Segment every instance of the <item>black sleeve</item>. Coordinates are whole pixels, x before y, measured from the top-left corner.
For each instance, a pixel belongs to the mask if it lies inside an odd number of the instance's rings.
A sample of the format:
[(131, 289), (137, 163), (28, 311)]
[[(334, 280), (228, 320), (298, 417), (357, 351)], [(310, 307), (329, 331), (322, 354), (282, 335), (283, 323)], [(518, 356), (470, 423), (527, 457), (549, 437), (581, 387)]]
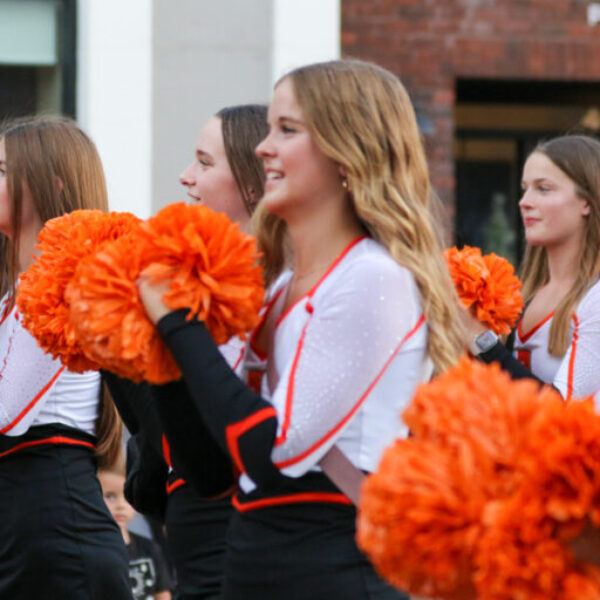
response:
[(109, 390), (111, 396), (123, 421), (129, 432), (133, 435), (137, 434), (140, 430), (144, 414), (148, 411), (148, 406), (151, 402), (150, 386), (146, 382), (136, 383), (118, 376), (108, 371), (102, 370), (101, 375)]
[(154, 385), (152, 389), (158, 414), (170, 448), (173, 467), (186, 481), (192, 485), (200, 496), (206, 498), (220, 494), (232, 487), (235, 483), (234, 468), (229, 456), (215, 440), (194, 406), (187, 389), (181, 381), (159, 386)]
[(491, 349), (478, 355), (477, 358), (488, 364), (494, 362), (498, 362), (503, 370), (509, 373), (510, 377), (513, 379), (529, 378), (537, 381), (543, 386), (545, 382), (535, 376), (532, 372), (519, 362), (507, 348), (501, 342), (497, 342)]
[(179, 381), (160, 386), (151, 386), (145, 382), (138, 384), (104, 371), (103, 376), (108, 385), (118, 410), (130, 432), (134, 434), (143, 433), (144, 445), (153, 449), (154, 453), (162, 456), (162, 434), (165, 433), (171, 450), (171, 462), (175, 471), (191, 484), (201, 496), (206, 498), (220, 494), (230, 488), (235, 481), (231, 459), (218, 445), (207, 430), (206, 426), (195, 409), (190, 410), (189, 393), (184, 383)]
[(178, 310), (163, 317), (156, 326), (180, 367), (194, 407), (205, 422), (209, 431), (222, 448), (229, 453), (238, 469), (246, 473), (260, 487), (273, 487), (284, 478), (271, 460), (271, 452), (274, 445), (277, 428), (277, 415), (273, 406), (244, 385), (227, 364), (203, 323), (194, 319), (186, 322), (186, 310)]
[(127, 475), (124, 490), (126, 499), (137, 511), (147, 516), (153, 517), (163, 522), (164, 518), (167, 497), (166, 490), (167, 474), (168, 476), (167, 466), (163, 459), (148, 442), (143, 434), (139, 433), (128, 440), (127, 449)]

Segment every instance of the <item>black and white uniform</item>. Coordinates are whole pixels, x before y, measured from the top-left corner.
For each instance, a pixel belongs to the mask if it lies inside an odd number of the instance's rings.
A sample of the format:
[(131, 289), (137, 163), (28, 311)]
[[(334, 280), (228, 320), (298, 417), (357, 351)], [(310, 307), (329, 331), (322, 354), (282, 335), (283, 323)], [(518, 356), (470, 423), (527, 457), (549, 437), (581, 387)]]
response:
[(398, 265), (383, 247), (368, 237), (353, 241), (311, 291), (283, 313), (291, 273), (284, 273), (269, 291), (263, 320), (274, 324), (271, 356), (264, 355), (251, 338), (244, 362), (245, 385), (232, 373), (201, 322), (185, 320), (185, 311), (176, 311), (161, 319), (158, 328), (180, 366), (194, 406), (214, 436), (229, 453), (240, 472), (240, 491), (233, 499), (237, 511), (229, 528), (224, 599), (346, 599), (395, 598), (406, 597), (382, 583), (354, 542), (356, 510), (349, 499), (324, 475), (317, 463), (335, 444), (358, 469), (368, 472), (375, 470), (385, 447), (408, 431), (400, 418), (418, 383), (428, 379), (433, 369), (426, 353), (427, 330), (415, 281), (410, 271)]
[(61, 363), (43, 352), (33, 337), (22, 326), (17, 312), (14, 308), (3, 315), (0, 325), (0, 515), (0, 597), (24, 600), (42, 598), (49, 600), (118, 600), (131, 598), (128, 583), (126, 550), (119, 530), (105, 505), (95, 471), (95, 425), (98, 409), (100, 378), (96, 371), (77, 374), (68, 371)]
[(580, 301), (572, 315), (569, 334), (570, 344), (564, 356), (556, 357), (549, 354), (548, 345), (553, 313), (549, 314), (530, 330), (524, 332), (520, 321), (516, 329), (512, 356), (501, 344), (480, 356), (487, 362), (498, 359), (509, 372), (523, 376), (533, 376), (541, 382), (553, 385), (565, 399), (581, 398), (596, 394), (600, 388), (600, 300), (600, 281), (589, 289)]
[[(231, 493), (235, 480), (231, 460), (214, 442), (208, 431), (202, 443), (199, 433), (206, 428), (201, 421), (190, 427), (191, 436), (177, 436), (180, 426), (177, 406), (189, 405), (188, 392), (183, 382), (176, 382), (162, 386), (134, 385), (106, 372), (105, 377), (117, 405), (122, 411), (129, 429), (135, 433), (136, 455), (128, 464), (127, 471), (126, 496), (137, 511), (164, 521), (167, 532), (166, 538), (168, 554), (177, 574), (178, 599), (211, 600), (220, 597), (226, 544), (225, 536), (233, 510), (231, 503)], [(234, 371), (240, 368), (246, 347), (237, 337), (218, 348)], [(187, 457), (183, 465), (185, 476), (178, 469), (177, 456), (182, 454)], [(162, 399), (163, 420), (156, 413), (156, 399)], [(174, 456), (172, 456), (169, 434), (174, 428)], [(189, 417), (182, 416), (187, 422)]]

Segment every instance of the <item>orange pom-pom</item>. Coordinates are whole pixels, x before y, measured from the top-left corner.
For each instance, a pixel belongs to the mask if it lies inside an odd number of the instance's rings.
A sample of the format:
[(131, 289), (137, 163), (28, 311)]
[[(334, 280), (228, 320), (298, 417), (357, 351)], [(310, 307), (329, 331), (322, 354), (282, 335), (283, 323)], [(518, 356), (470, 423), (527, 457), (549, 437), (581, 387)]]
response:
[(264, 298), (264, 288), (255, 239), (240, 232), (238, 225), (232, 223), (224, 213), (219, 213), (201, 205), (189, 205), (178, 203), (166, 207), (142, 226), (149, 243), (147, 262), (155, 263), (143, 272), (155, 280), (170, 279), (170, 288), (164, 298), (165, 304), (171, 309), (190, 308), (189, 319), (195, 316), (203, 320), (216, 343), (223, 344), (235, 335), (243, 335), (258, 324), (258, 313)]
[[(479, 600), (508, 600), (512, 598), (556, 600), (575, 600), (600, 597), (600, 571), (590, 564), (576, 561), (570, 545), (586, 525), (598, 527), (600, 520), (600, 417), (595, 411), (592, 399), (565, 403), (554, 389), (529, 380), (513, 380), (496, 365), (487, 365), (465, 358), (454, 368), (419, 389), (403, 417), (414, 436), (388, 449), (376, 474), (366, 481), (361, 506), (359, 542), (386, 578), (411, 592), (443, 598), (473, 597), (473, 585)], [(445, 561), (446, 555), (455, 557), (456, 566), (454, 572)], [(435, 532), (435, 539), (427, 537), (424, 532)]]
[(415, 437), (435, 441), (453, 453), (454, 446), (466, 443), (476, 457), (483, 478), (478, 484), (488, 487), (488, 493), (494, 495), (503, 490), (506, 494), (514, 484), (512, 473), (527, 441), (527, 430), (524, 425), (532, 421), (543, 406), (563, 407), (561, 395), (551, 387), (539, 388), (538, 383), (528, 379), (514, 380), (496, 363), (489, 365), (465, 357), (456, 366), (430, 382), (418, 388), (412, 402), (403, 414), (404, 420)]
[(453, 281), (462, 304), (467, 308), (472, 308), (480, 322), (488, 326), (499, 334), (507, 334), (516, 323), (524, 305), (520, 291), (522, 283), (514, 273), (514, 267), (505, 259), (493, 253), (483, 256), (479, 248), (465, 246), (461, 251), (455, 247), (444, 250), (444, 255)]
[(96, 255), (80, 265), (69, 289), (73, 325), (87, 354), (107, 369), (135, 381), (146, 380), (152, 383), (160, 384), (180, 378), (180, 372), (146, 315), (138, 296), (135, 280), (142, 272), (155, 280), (170, 279), (169, 289), (164, 298), (165, 304), (173, 310), (183, 308), (189, 309), (188, 318), (197, 317), (206, 322), (207, 328), (218, 345), (237, 335), (242, 336), (256, 325), (264, 294), (260, 267), (257, 263), (258, 255), (254, 239), (244, 234), (224, 215), (202, 206), (180, 203), (168, 206), (142, 225), (136, 238), (105, 247)]
[(499, 599), (515, 597), (517, 590), (524, 599), (535, 597), (562, 600), (575, 600), (600, 597), (600, 571), (591, 565), (576, 562), (568, 543), (576, 538), (588, 522), (598, 526), (598, 511), (600, 496), (600, 417), (595, 413), (592, 399), (559, 405), (543, 404), (535, 418), (526, 424), (527, 438), (517, 465), (521, 483), (513, 495), (490, 505), (484, 519), (484, 533), (479, 543), (475, 579), (481, 598)]
[(99, 366), (83, 355), (69, 321), (69, 307), (65, 299), (65, 291), (80, 260), (97, 251), (102, 245), (131, 232), (138, 226), (140, 220), (130, 213), (106, 213), (96, 210), (77, 210), (46, 222), (39, 235), (37, 247), (39, 254), (26, 272), (21, 275), (16, 300), (18, 308), (22, 315), (23, 326), (33, 335), (44, 350), (59, 358), (72, 371), (80, 372), (90, 369), (95, 369)]
[(171, 354), (162, 341), (155, 326), (148, 319), (140, 298), (135, 281), (140, 273), (144, 254), (143, 240), (138, 236), (129, 236), (106, 245), (98, 252), (80, 263), (67, 290), (67, 296), (70, 307), (71, 324), (86, 355), (103, 368), (137, 383), (145, 379), (159, 385), (180, 378), (181, 374)]
[(473, 592), (471, 558), (473, 547), (480, 534), (479, 516), (484, 506), (485, 497), (477, 487), (472, 485), (471, 472), (440, 446), (428, 440), (399, 440), (385, 452), (377, 472), (367, 477), (362, 486), (357, 531), (357, 543), (367, 554), (379, 573), (397, 587), (411, 593), (431, 597), (455, 598), (461, 600), (471, 597)]

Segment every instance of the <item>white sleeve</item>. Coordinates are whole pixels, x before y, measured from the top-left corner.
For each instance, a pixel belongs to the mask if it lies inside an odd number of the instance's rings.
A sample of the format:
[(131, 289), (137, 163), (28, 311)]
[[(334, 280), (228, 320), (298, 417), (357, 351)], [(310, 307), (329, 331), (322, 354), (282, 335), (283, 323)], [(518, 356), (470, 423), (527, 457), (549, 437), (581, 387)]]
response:
[(0, 328), (0, 433), (11, 436), (21, 435), (26, 432), (42, 408), (64, 367), (59, 359), (54, 359), (40, 348), (33, 336), (23, 328), (16, 316), (16, 311), (12, 310)]
[[(271, 458), (285, 474), (298, 477), (313, 467), (334, 443), (360, 409), (392, 362), (396, 373), (405, 353), (410, 354), (410, 369), (414, 364), (414, 349), (410, 343), (412, 334), (421, 328), (423, 318), (416, 287), (411, 274), (391, 261), (382, 262), (358, 261), (347, 268), (327, 296), (315, 302), (312, 315), (306, 323), (292, 361), (286, 366), (271, 399), (278, 411), (279, 430)], [(421, 350), (421, 361), (424, 354), (424, 341)]]
[(573, 316), (573, 331), (572, 340), (556, 374), (553, 384), (560, 392), (565, 399), (586, 397), (595, 394), (600, 388), (600, 284), (595, 284), (584, 297)]

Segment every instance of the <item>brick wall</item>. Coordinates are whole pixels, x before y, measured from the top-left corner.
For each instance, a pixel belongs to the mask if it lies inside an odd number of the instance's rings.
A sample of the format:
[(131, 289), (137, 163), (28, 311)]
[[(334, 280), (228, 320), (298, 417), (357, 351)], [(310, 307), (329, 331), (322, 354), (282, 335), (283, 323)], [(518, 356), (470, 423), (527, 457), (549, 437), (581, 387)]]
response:
[(455, 80), (460, 77), (483, 78), (600, 81), (600, 24), (593, 28), (587, 26), (588, 0), (342, 0), (342, 47), (344, 56), (374, 61), (399, 75), (413, 98), (434, 125), (436, 131), (426, 143), (434, 185), (451, 214), (453, 210), (454, 172), (452, 151), (454, 134), (453, 111), (455, 100)]

